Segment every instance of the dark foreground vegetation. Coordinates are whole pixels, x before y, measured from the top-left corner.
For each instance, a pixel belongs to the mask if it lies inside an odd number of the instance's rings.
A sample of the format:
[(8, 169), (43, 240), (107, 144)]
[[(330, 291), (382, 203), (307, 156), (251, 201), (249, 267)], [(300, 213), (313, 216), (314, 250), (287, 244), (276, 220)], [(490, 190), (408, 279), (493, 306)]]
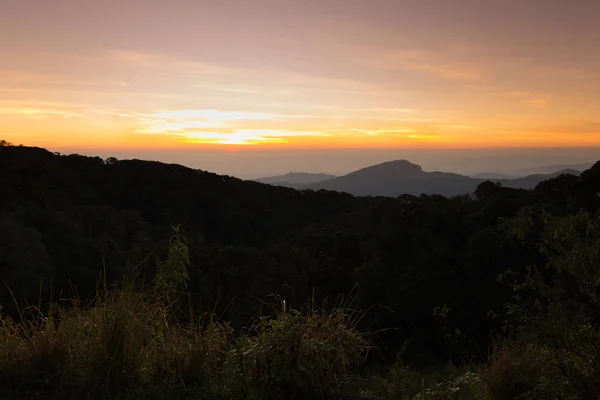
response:
[(0, 398), (243, 399), (314, 399), (356, 396), (377, 399), (596, 399), (600, 393), (600, 217), (600, 162), (577, 177), (565, 174), (539, 184), (533, 190), (511, 189), (489, 182), (481, 183), (474, 194), (449, 198), (434, 195), (391, 198), (359, 198), (333, 192), (296, 191), (161, 163), (56, 155), (42, 149), (12, 146), (0, 145), (0, 360)]

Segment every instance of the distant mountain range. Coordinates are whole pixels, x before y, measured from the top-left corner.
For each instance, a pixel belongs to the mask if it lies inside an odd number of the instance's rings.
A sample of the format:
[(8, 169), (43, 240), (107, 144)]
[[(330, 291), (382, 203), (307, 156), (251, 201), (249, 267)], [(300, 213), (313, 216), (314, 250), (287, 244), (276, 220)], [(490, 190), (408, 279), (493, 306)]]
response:
[(336, 176), (323, 173), (302, 173), (293, 172), (281, 175), (256, 179), (257, 182), (265, 183), (280, 186), (298, 185), (311, 184), (320, 182), (331, 179), (336, 178)]
[(477, 173), (479, 174), (469, 175), (469, 177), (479, 179), (493, 180), (500, 179), (514, 179), (518, 177), (518, 175), (510, 175), (498, 173)]
[[(486, 174), (479, 177), (473, 177), (452, 173), (436, 171), (430, 172), (423, 171), (420, 166), (405, 160), (397, 160), (379, 164), (361, 169), (342, 176), (322, 179), (324, 174), (291, 174), (270, 178), (261, 178), (260, 182), (299, 189), (328, 190), (348, 193), (359, 196), (379, 196), (394, 197), (404, 194), (418, 195), (423, 194), (438, 194), (446, 196), (452, 196), (473, 193), (479, 184), (488, 180), (497, 182), (506, 187), (528, 189), (535, 187), (540, 182), (562, 174), (568, 174), (579, 175), (581, 171), (572, 168), (564, 169), (545, 174), (533, 174), (518, 178), (508, 178), (501, 174)], [(300, 177), (307, 180), (314, 179), (309, 183), (301, 183), (286, 181), (285, 176)]]
[(584, 171), (590, 168), (594, 165), (594, 162), (587, 162), (589, 163), (569, 164), (555, 165), (536, 167), (525, 169), (523, 171), (524, 174), (544, 174), (553, 173), (557, 171), (567, 170), (571, 170)]

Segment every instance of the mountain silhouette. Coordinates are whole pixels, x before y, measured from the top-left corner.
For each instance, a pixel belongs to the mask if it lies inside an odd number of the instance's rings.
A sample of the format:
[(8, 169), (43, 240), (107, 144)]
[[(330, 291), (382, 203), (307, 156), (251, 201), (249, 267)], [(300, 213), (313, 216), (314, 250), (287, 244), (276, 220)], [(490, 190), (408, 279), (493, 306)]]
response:
[(549, 174), (538, 174), (512, 179), (493, 179), (475, 178), (454, 173), (435, 171), (429, 172), (423, 171), (422, 167), (406, 160), (395, 160), (363, 168), (345, 175), (310, 184), (292, 184), (280, 185), (300, 189), (327, 190), (347, 193), (358, 196), (376, 196), (395, 197), (405, 194), (417, 195), (426, 194), (438, 194), (446, 196), (453, 196), (473, 193), (479, 184), (489, 180), (507, 187), (529, 189), (533, 188), (540, 182), (562, 174), (580, 175), (580, 171), (572, 169), (567, 169)]
[(567, 170), (585, 171), (593, 166), (595, 162), (587, 162), (585, 163), (573, 164), (551, 165), (530, 168), (522, 170), (520, 175), (541, 174), (551, 174), (562, 171)]
[(441, 194), (449, 196), (473, 192), (478, 184), (484, 180), (477, 180), (457, 174), (441, 172), (424, 172), (422, 167), (405, 160), (397, 160), (382, 163), (355, 171), (349, 174), (322, 182), (310, 185), (310, 189), (323, 189), (349, 193), (360, 196), (383, 196), (394, 197), (404, 194), (419, 195), (423, 193), (428, 194)]
[(256, 179), (257, 182), (270, 184), (278, 186), (285, 186), (292, 187), (296, 185), (312, 184), (335, 178), (337, 176), (323, 173), (310, 173), (296, 172), (292, 172), (282, 175), (272, 176), (268, 177), (264, 177)]
[(564, 169), (552, 173), (544, 174), (536, 174), (528, 175), (524, 177), (506, 180), (499, 180), (503, 185), (507, 187), (523, 189), (529, 189), (534, 188), (537, 184), (541, 182), (558, 176), (567, 174), (577, 176), (581, 174), (581, 171), (573, 169)]
[(515, 179), (517, 176), (510, 175), (506, 174), (489, 172), (490, 173), (479, 173), (471, 175), (469, 175), (469, 177), (478, 179), (495, 180), (511, 179)]

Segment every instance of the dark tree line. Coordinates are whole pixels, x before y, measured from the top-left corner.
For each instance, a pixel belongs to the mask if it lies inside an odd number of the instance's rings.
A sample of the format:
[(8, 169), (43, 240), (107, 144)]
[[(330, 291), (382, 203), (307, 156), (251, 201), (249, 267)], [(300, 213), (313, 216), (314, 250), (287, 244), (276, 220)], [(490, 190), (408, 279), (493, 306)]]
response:
[(511, 189), (489, 182), (481, 183), (474, 194), (448, 198), (434, 195), (391, 198), (359, 198), (331, 191), (297, 191), (157, 162), (106, 160), (94, 157), (56, 155), (39, 148), (0, 146), (0, 279), (7, 284), (0, 287), (0, 299), (6, 312), (14, 312), (11, 290), (17, 300), (37, 304), (40, 294), (45, 302), (62, 291), (77, 291), (81, 298), (93, 293), (99, 274), (104, 270), (109, 280), (120, 280), (128, 267), (139, 266), (146, 280), (151, 280), (167, 248), (172, 226), (181, 224), (190, 249), (189, 287), (195, 306), (216, 308), (217, 313), (239, 327), (258, 314), (271, 294), (279, 293), (290, 302), (302, 303), (311, 296), (318, 302), (353, 293), (357, 298), (352, 305), (366, 311), (363, 329), (382, 330), (380, 337), (389, 357), (393, 357), (404, 343), (411, 342), (406, 356), (417, 360), (478, 357), (486, 352), (491, 332), (499, 331), (506, 322), (504, 307), (513, 293), (496, 278), (507, 270), (544, 261), (537, 248), (516, 238), (502, 221), (528, 212), (535, 216), (544, 212), (561, 217), (583, 211), (594, 213), (600, 209), (600, 162), (579, 176), (563, 175), (541, 183), (533, 190)]

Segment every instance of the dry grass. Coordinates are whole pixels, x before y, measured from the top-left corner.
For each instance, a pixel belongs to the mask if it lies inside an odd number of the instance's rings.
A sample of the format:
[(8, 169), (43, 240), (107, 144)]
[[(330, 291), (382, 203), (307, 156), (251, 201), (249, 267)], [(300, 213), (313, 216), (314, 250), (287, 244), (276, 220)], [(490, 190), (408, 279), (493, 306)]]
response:
[(545, 366), (544, 355), (544, 350), (531, 342), (519, 340), (515, 341), (507, 341), (495, 344), (489, 361), (482, 374), (483, 390), (486, 399), (495, 400), (511, 400), (523, 397), (533, 393), (541, 378)]
[(125, 393), (139, 393), (150, 388), (178, 387), (185, 392), (200, 390), (210, 398), (219, 395), (228, 398), (295, 398), (301, 394), (311, 398), (320, 398), (340, 388), (354, 365), (360, 364), (367, 349), (363, 337), (355, 328), (356, 314), (340, 307), (328, 313), (313, 307), (303, 311), (283, 310), (270, 318), (262, 318), (245, 334), (235, 335), (228, 325), (217, 322), (210, 313), (200, 320), (180, 323), (174, 319), (172, 310), (164, 302), (148, 293), (135, 293), (130, 284), (102, 290), (90, 305), (81, 307), (75, 302), (63, 308), (53, 304), (49, 317), (26, 318), (25, 314), (20, 322), (7, 319), (0, 321), (0, 391), (15, 387), (26, 388), (28, 394), (49, 398), (59, 393), (82, 396), (112, 396)]

